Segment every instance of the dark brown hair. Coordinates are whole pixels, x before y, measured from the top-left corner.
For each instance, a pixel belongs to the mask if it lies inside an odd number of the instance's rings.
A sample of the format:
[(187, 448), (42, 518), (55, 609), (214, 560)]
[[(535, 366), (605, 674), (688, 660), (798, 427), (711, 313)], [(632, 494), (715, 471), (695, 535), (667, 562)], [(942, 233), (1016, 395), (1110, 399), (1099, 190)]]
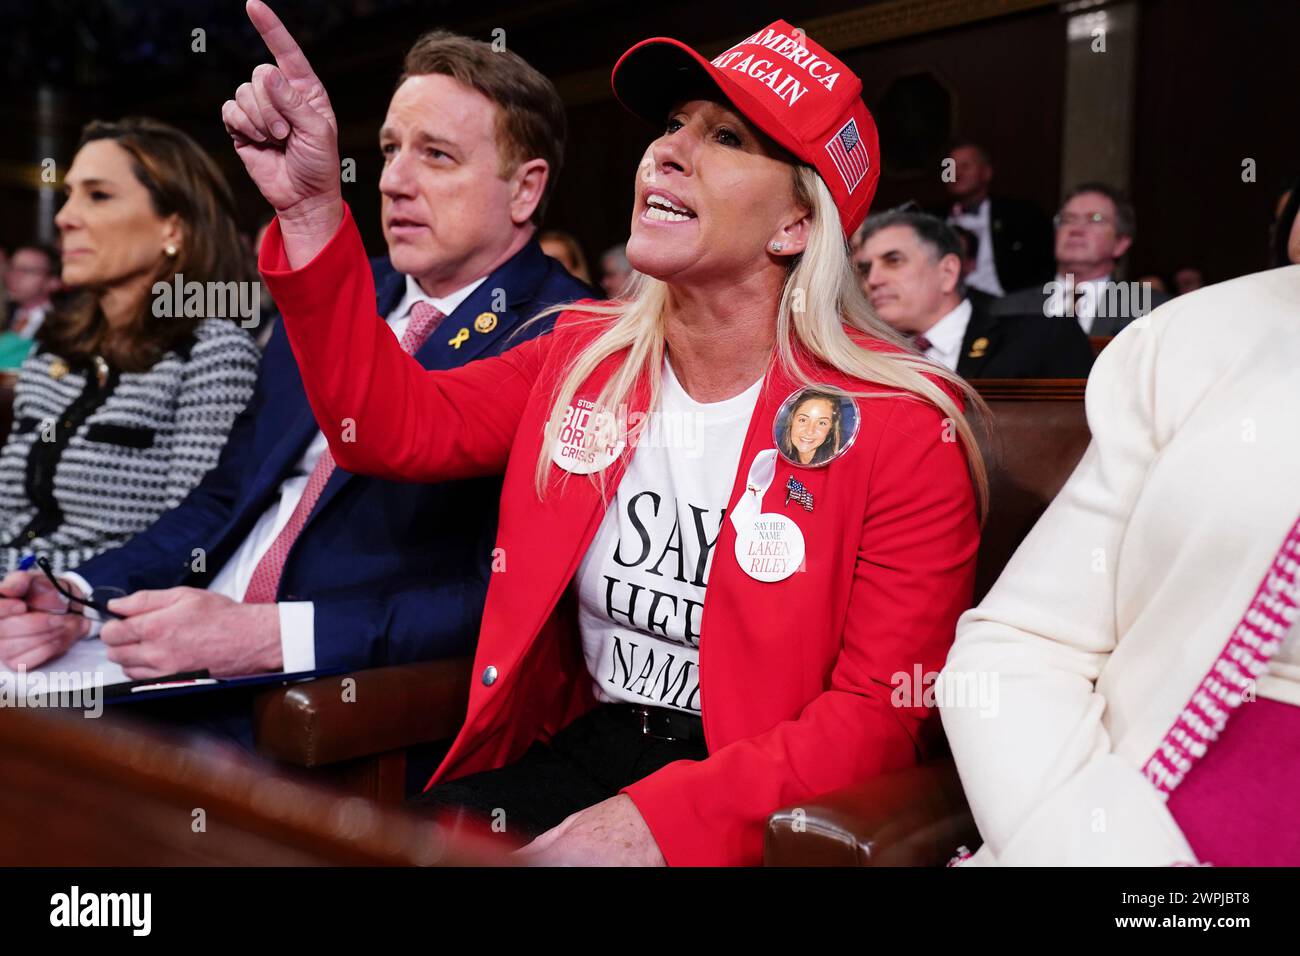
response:
[[(149, 118), (127, 118), (117, 122), (92, 121), (83, 130), (77, 150), (96, 140), (112, 139), (130, 155), (133, 173), (149, 194), (154, 212), (161, 217), (178, 215), (182, 234), (176, 257), (164, 256), (151, 282), (172, 282), (178, 272), (186, 282), (250, 282), (256, 274), (238, 234), (233, 197), (226, 179), (209, 155), (183, 131)], [(177, 307), (172, 316), (154, 316), (151, 295), (144, 296), (134, 317), (121, 327), (110, 328), (91, 289), (82, 291), (38, 331), (38, 341), (46, 349), (77, 365), (97, 354), (122, 371), (135, 372), (149, 369), (165, 354), (190, 338), (201, 317), (185, 317)]]
[(798, 460), (798, 454), (793, 441), (792, 432), (795, 416), (799, 409), (810, 401), (818, 400), (827, 402), (832, 410), (832, 426), (826, 437), (817, 448), (809, 464), (816, 465), (827, 461), (840, 450), (843, 438), (842, 433), (842, 419), (841, 396), (812, 388), (805, 388), (791, 408), (781, 429), (780, 440), (781, 449), (789, 459)]
[(562, 100), (552, 82), (516, 54), (508, 50), (495, 51), (490, 44), (446, 31), (432, 31), (421, 36), (406, 54), (398, 87), (409, 77), (434, 74), (447, 75), (482, 94), (499, 107), (496, 128), (497, 145), (501, 160), (500, 175), (504, 178), (511, 176), (523, 162), (537, 158), (545, 160), (549, 169), (546, 185), (531, 218), (534, 224), (540, 226), (562, 166), (566, 135), (566, 116)]

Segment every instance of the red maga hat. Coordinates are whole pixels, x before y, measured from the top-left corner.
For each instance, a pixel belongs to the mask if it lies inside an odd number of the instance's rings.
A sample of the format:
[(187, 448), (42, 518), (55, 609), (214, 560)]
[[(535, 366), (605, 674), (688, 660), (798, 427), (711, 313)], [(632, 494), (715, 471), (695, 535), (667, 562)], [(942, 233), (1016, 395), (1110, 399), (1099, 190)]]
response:
[(715, 87), (754, 125), (821, 175), (835, 200), (846, 236), (851, 234), (865, 218), (876, 189), (880, 171), (878, 136), (875, 123), (861, 98), (861, 81), (845, 64), (784, 21), (778, 20), (709, 61), (681, 41), (663, 37), (650, 38), (633, 46), (616, 62), (611, 79), (616, 98), (630, 111), (656, 124), (666, 122), (670, 110), (684, 93)]

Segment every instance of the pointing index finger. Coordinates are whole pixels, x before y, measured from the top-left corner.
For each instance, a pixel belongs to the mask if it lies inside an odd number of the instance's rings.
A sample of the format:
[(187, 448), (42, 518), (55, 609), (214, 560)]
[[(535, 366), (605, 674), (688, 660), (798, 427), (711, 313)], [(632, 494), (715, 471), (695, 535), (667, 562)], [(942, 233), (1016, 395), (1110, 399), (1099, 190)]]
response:
[(246, 12), (284, 76), (292, 83), (299, 81), (319, 82), (308, 60), (298, 44), (274, 12), (261, 0), (247, 0)]

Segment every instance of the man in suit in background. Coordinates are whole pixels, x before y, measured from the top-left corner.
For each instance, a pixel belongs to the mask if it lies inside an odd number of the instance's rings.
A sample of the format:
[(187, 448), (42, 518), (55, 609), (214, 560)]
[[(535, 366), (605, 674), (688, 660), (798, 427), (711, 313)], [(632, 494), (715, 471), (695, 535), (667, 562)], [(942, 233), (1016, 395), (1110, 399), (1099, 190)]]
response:
[(953, 229), (938, 218), (924, 213), (894, 211), (869, 218), (862, 230), (862, 244), (853, 258), (869, 298), (878, 315), (894, 329), (911, 338), (915, 347), (925, 356), (966, 378), (1085, 378), (1091, 368), (1092, 354), (1088, 341), (1074, 321), (1039, 317), (994, 317), (973, 306), (961, 283), (962, 247)]
[(40, 244), (19, 245), (14, 251), (3, 279), (9, 304), (9, 310), (5, 329), (27, 340), (32, 340), (53, 307), (52, 298), (60, 289), (60, 254), (54, 247)]
[(948, 157), (952, 162), (952, 177), (944, 182), (953, 205), (935, 212), (940, 217), (973, 233), (977, 238), (975, 264), (966, 281), (967, 286), (997, 298), (1014, 289), (1050, 280), (1053, 271), (1051, 226), (1047, 216), (1032, 202), (989, 195), (995, 169), (988, 154), (978, 143), (959, 141), (950, 146)]
[[(338, 471), (313, 416), (282, 326), (268, 342), (255, 395), (235, 425), (219, 463), (183, 502), (125, 545), (87, 562), (66, 577), (85, 593), (108, 585), (134, 592), (113, 606), (127, 618), (101, 625), (110, 658), (136, 679), (207, 668), (214, 676), (353, 669), (468, 653), (476, 638), (492, 563), (500, 480), (484, 478), (431, 485), (388, 482)], [(379, 184), (389, 259), (374, 262), (378, 310), (407, 351), (427, 369), (448, 369), (503, 350), (549, 327), (537, 322), (518, 335), (525, 321), (544, 307), (593, 294), (542, 252), (535, 236), (563, 156), (565, 110), (553, 85), (516, 55), (454, 34), (432, 33), (412, 46), (379, 136), (385, 163)], [(0, 583), (0, 600), (0, 659), (12, 667), (38, 667), (93, 630), (87, 618), (31, 610), (58, 601), (47, 581), (27, 572), (13, 572)], [(256, 108), (251, 91), (242, 87), (236, 99)]]
[(966, 296), (971, 302), (976, 311), (987, 311), (989, 307), (996, 297), (969, 284), (968, 279), (976, 267), (978, 257), (979, 237), (969, 229), (949, 222), (949, 226), (957, 237), (962, 248), (962, 263), (961, 280), (966, 292)]
[(1103, 183), (1084, 183), (1070, 192), (1055, 219), (1056, 274), (1054, 280), (1014, 292), (993, 303), (991, 310), (996, 315), (1067, 317), (1075, 320), (1086, 335), (1102, 337), (1113, 336), (1134, 320), (1169, 300), (1169, 294), (1153, 289), (1149, 283), (1118, 282), (1117, 269), (1135, 239), (1135, 210), (1121, 192)]

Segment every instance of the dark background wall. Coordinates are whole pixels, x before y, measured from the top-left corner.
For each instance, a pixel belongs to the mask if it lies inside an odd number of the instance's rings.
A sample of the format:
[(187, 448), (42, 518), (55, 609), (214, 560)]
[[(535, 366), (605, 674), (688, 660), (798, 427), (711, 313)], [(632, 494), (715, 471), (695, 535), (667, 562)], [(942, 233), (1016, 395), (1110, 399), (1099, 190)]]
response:
[[(357, 161), (357, 183), (344, 185), (372, 251), (379, 252), (376, 133), (405, 49), (420, 31), (443, 25), (487, 40), (500, 27), (509, 45), (557, 82), (569, 106), (570, 146), (549, 224), (575, 233), (591, 258), (626, 235), (634, 166), (654, 131), (624, 113), (608, 94), (608, 70), (622, 49), (645, 36), (671, 34), (714, 53), (778, 16), (792, 17), (790, 2), (707, 4), (674, 0), (648, 5), (591, 0), (543, 0), (525, 5), (495, 0), (472, 4), (405, 0), (282, 0), (274, 5), (303, 43), (329, 89), (341, 121), (341, 153)], [(1291, 110), (1300, 73), (1292, 47), (1300, 33), (1300, 4), (1274, 0), (1141, 0), (1131, 183), (1141, 226), (1132, 268), (1138, 274), (1196, 264), (1215, 280), (1261, 268), (1274, 201), (1286, 178), (1300, 175), (1300, 129)], [(13, 28), (0, 35), (0, 68), (9, 92), (0, 102), (0, 243), (11, 245), (31, 236), (38, 213), (31, 169), (48, 155), (65, 169), (81, 125), (90, 118), (145, 113), (182, 126), (212, 151), (232, 178), (249, 229), (267, 212), (241, 171), (220, 125), (219, 106), (263, 56), (237, 0), (156, 0), (148, 4), (0, 1), (0, 17)], [(943, 142), (952, 133), (978, 139), (994, 154), (998, 191), (1034, 199), (1050, 212), (1067, 184), (1060, 181), (1065, 75), (1065, 13), (1050, 5), (838, 52), (864, 77), (864, 96), (881, 121), (884, 168), (877, 209), (913, 198), (928, 205), (943, 198), (939, 174)], [(900, 0), (868, 3), (799, 0), (795, 24), (837, 13), (907, 8)], [(207, 53), (191, 52), (192, 29), (207, 30)], [(1241, 162), (1256, 159), (1257, 182), (1242, 183)], [(50, 108), (37, 110), (40, 85)]]
[[(1268, 230), (1280, 192), (1300, 176), (1300, 126), (1295, 109), (1300, 90), (1300, 2), (1215, 2), (1211, 0), (1155, 0), (1142, 5), (1132, 182), (1140, 229), (1138, 265), (1141, 270), (1168, 272), (1186, 264), (1204, 268), (1208, 281), (1217, 281), (1266, 267)], [(1256, 159), (1256, 182), (1242, 182), (1242, 160)]]

